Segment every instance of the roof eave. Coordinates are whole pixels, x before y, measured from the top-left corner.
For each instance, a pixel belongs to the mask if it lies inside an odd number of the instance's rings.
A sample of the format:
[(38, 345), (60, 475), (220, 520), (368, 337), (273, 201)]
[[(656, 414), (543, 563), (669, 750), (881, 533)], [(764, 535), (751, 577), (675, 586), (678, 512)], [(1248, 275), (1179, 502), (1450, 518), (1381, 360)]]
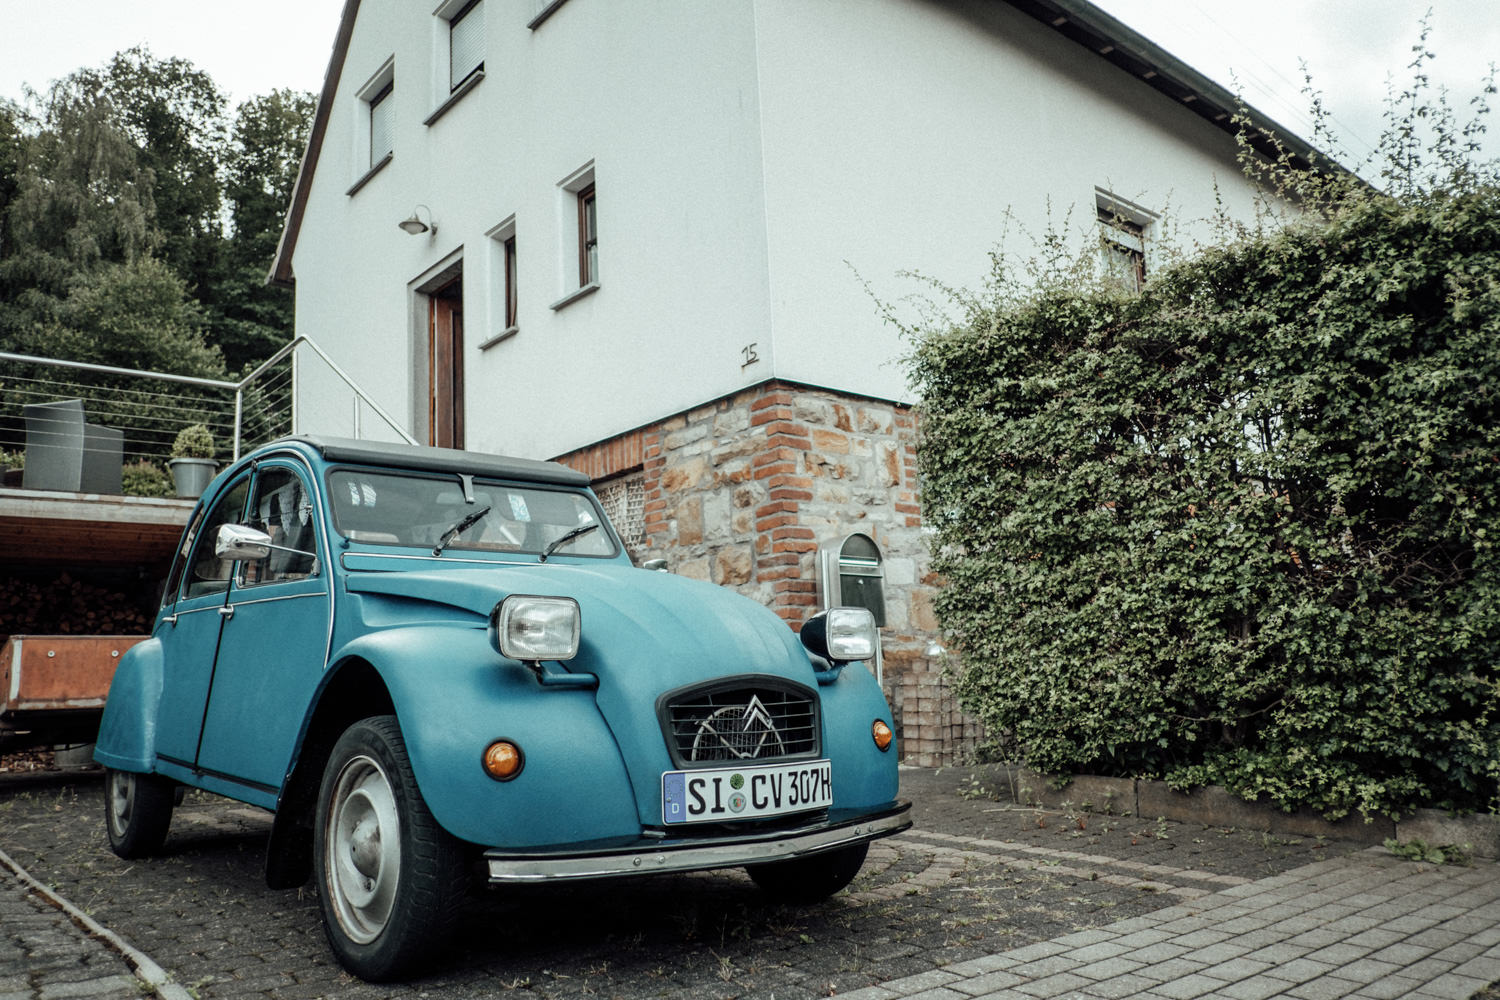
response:
[(292, 265), (292, 258), (311, 185), (321, 151), (334, 99), (347, 53), (360, 0), (346, 0), (318, 101), (308, 143), (301, 161), (291, 203), (267, 280), (270, 285), (292, 287), (295, 281)]
[(1323, 171), (1345, 172), (1333, 158), (1214, 81), (1087, 0), (1003, 0), (1011, 6), (1037, 20), (1133, 76), (1230, 135), (1237, 137), (1241, 130), (1235, 114), (1242, 109), (1252, 125), (1245, 138), (1258, 152), (1274, 159), (1278, 156), (1277, 142), (1292, 159), (1293, 167)]

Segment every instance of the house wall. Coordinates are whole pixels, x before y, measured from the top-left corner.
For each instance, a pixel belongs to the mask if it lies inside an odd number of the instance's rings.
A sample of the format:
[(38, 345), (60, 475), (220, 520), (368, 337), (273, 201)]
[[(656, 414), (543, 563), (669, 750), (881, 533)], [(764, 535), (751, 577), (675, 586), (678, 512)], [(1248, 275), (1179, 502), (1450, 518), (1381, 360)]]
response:
[(756, 0), (755, 13), (777, 377), (895, 400), (912, 398), (898, 360), (906, 350), (899, 330), (881, 321), (874, 295), (910, 320), (902, 299), (931, 289), (900, 274), (914, 270), (951, 287), (978, 289), (987, 275), (992, 248), (1031, 258), (1048, 227), (1094, 233), (1096, 185), (1166, 216), (1179, 239), (1208, 239), (1216, 202), (1243, 219), (1253, 214), (1252, 189), (1237, 170), (1232, 140), (1193, 113), (1008, 6), (991, 0), (867, 0), (809, 3), (798, 0)]
[(632, 554), (639, 560), (665, 557), (672, 572), (730, 587), (772, 608), (795, 630), (822, 605), (816, 563), (819, 546), (861, 531), (875, 540), (884, 556), (886, 625), (882, 630), (885, 693), (893, 709), (903, 759), (928, 766), (952, 761), (974, 746), (980, 729), (959, 710), (931, 645), (938, 629), (932, 606), (934, 589), (917, 493), (915, 416), (909, 406), (773, 380), (714, 400), (559, 459), (604, 482), (622, 474), (642, 477), (644, 541)]
[[(424, 283), (459, 263), (463, 269), (468, 446), (523, 455), (555, 455), (774, 377), (908, 403), (899, 330), (881, 321), (876, 300), (896, 304), (921, 287), (899, 273), (912, 268), (953, 287), (979, 287), (996, 245), (1025, 255), (1049, 225), (1093, 229), (1096, 185), (1164, 214), (1183, 239), (1203, 235), (1216, 202), (1243, 218), (1251, 213), (1251, 192), (1234, 165), (1232, 142), (1198, 117), (1008, 7), (988, 0), (726, 0), (712, 4), (616, 4), (571, 0), (533, 31), (524, 25), (531, 7), (486, 0), (486, 78), (437, 121), (422, 123), (447, 96), (444, 22), (422, 6), (369, 0), (361, 3), (296, 251), (298, 330), (319, 340), (384, 407), (419, 430), (425, 430)], [(592, 162), (599, 194), (600, 290), (559, 309), (549, 307), (576, 285), (572, 204), (558, 183)], [(395, 65), (395, 152), (391, 163), (350, 196), (369, 156), (361, 145), (359, 89), (392, 57)], [(513, 216), (519, 249), (520, 317), (518, 335), (482, 349), (501, 327), (500, 251), (490, 233)], [(353, 408), (321, 382), (301, 400), (301, 425), (347, 431)], [(421, 203), (439, 225), (435, 235), (408, 236), (395, 226)]]
[[(364, 0), (359, 11), (295, 252), (298, 332), (312, 336), (383, 406), (418, 429), (425, 427), (422, 284), (459, 260), (463, 266), (468, 447), (542, 458), (741, 387), (764, 376), (742, 369), (744, 346), (759, 342), (759, 372), (770, 369), (769, 306), (753, 30), (749, 0), (708, 4), (615, 4), (574, 0), (530, 31), (531, 5), (487, 0), (485, 79), (432, 125), (422, 124), (447, 95), (446, 77), (432, 81), (447, 39), (430, 5)], [(600, 290), (557, 310), (549, 306), (577, 286), (574, 205), (558, 183), (592, 161), (599, 198)], [(353, 195), (344, 193), (363, 173), (369, 154), (361, 145), (359, 88), (392, 56), (396, 65), (394, 158)], [(519, 259), (519, 333), (486, 349), (479, 345), (501, 331), (500, 246), (486, 234), (514, 215)], [(314, 377), (300, 400), (299, 424), (333, 433), (348, 430), (352, 405), (327, 378)], [(438, 224), (436, 235), (409, 236), (396, 227), (420, 202)]]

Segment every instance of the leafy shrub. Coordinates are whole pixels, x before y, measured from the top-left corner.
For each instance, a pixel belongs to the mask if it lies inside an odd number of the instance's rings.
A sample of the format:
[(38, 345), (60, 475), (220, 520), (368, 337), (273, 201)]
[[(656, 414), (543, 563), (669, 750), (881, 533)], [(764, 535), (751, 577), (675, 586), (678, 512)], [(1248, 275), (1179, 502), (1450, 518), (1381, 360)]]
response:
[(1052, 286), (971, 311), (961, 324), (920, 337), (910, 367), (925, 404), (921, 462), (925, 515), (937, 531), (933, 565), (946, 579), (936, 610), (962, 660), (962, 702), (1041, 771), (1162, 776), (1179, 788), (1219, 782), (1242, 796), (1339, 815), (1401, 814), (1420, 806), (1495, 810), (1500, 803), (1500, 295), (1500, 185), (1478, 182), (1390, 197), (1346, 188), (1304, 223), (1207, 252), (1158, 275), (1138, 299)]
[(201, 423), (188, 425), (178, 432), (173, 444), (171, 454), (173, 458), (191, 458), (208, 459), (214, 457), (214, 440), (207, 426)]
[(124, 465), (122, 472), (122, 493), (127, 496), (148, 497), (175, 497), (175, 491), (171, 477), (158, 466), (146, 459)]

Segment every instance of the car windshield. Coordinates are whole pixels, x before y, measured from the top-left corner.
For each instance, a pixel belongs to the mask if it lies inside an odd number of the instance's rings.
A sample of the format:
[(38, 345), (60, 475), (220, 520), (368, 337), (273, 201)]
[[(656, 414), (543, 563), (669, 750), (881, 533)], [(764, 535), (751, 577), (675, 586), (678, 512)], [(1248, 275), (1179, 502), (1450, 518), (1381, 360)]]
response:
[[(328, 478), (335, 530), (353, 542), (438, 549), (445, 554), (460, 550), (543, 554), (550, 544), (579, 527), (602, 524), (603, 514), (584, 492), (476, 479), (472, 481), (472, 503), (465, 495), (464, 483), (455, 475), (386, 472), (346, 468), (333, 471)], [(611, 532), (592, 530), (577, 535), (555, 549), (558, 554), (612, 558), (617, 552)]]

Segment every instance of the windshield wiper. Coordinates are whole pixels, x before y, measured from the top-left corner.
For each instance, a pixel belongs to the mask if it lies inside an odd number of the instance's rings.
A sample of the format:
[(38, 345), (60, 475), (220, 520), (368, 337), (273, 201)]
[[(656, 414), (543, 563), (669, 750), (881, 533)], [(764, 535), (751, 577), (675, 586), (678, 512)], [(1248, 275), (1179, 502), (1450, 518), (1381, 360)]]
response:
[(471, 527), (491, 511), (492, 506), (487, 506), (471, 513), (446, 530), (432, 551), (433, 556), (439, 556), (449, 543), (464, 531)]
[(539, 562), (544, 562), (552, 553), (565, 544), (599, 527), (599, 523), (596, 522), (576, 527), (568, 531), (550, 543), (540, 555)]

